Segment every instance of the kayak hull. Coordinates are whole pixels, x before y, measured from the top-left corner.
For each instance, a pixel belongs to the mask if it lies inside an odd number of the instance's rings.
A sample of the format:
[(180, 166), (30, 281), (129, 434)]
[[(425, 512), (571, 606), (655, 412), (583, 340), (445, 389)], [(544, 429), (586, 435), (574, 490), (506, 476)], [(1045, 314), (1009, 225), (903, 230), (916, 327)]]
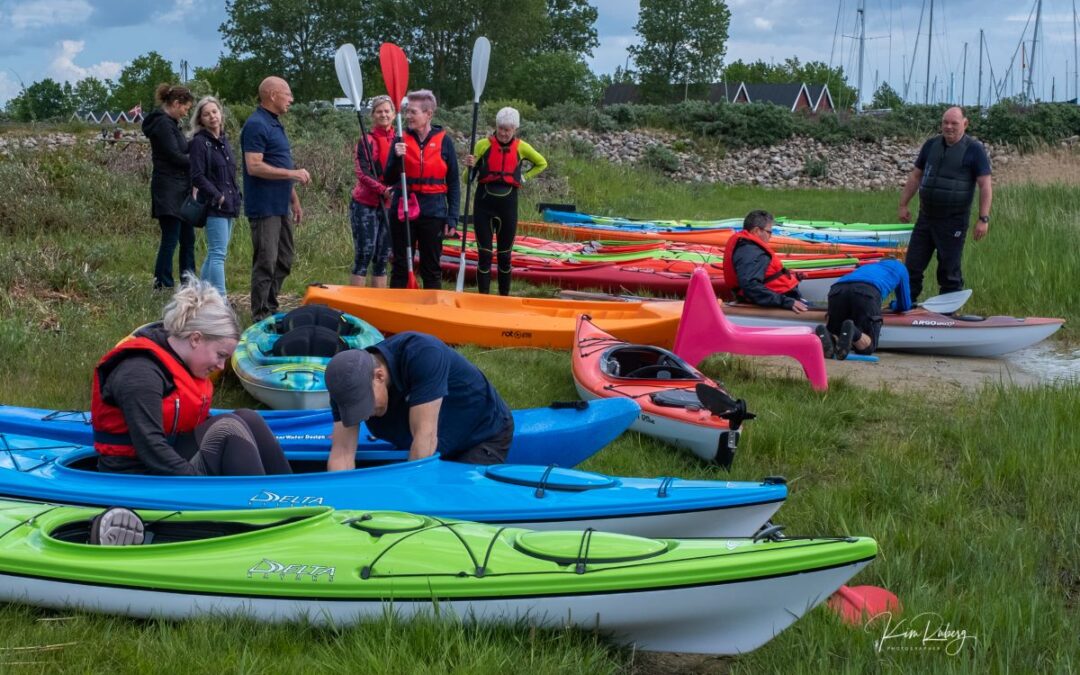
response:
[[(1062, 327), (1064, 320), (1049, 318), (1018, 318), (1005, 316), (977, 317), (947, 316), (919, 309), (901, 314), (884, 311), (882, 327), (878, 349), (928, 354), (977, 357), (996, 357), (1042, 342)], [(725, 315), (735, 324), (747, 326), (775, 327), (784, 326), (814, 326), (825, 322), (824, 310), (811, 310), (800, 314), (736, 304), (724, 305)]]
[(643, 536), (750, 536), (778, 510), (787, 496), (786, 486), (780, 481), (746, 482), (620, 477), (562, 468), (512, 464), (480, 466), (444, 461), (435, 457), (328, 473), (322, 470), (329, 454), (318, 457), (287, 455), (297, 468), (315, 472), (260, 476), (158, 476), (100, 473), (90, 469), (97, 460), (92, 448), (12, 435), (4, 437), (9, 451), (0, 453), (0, 495), (58, 503), (104, 506), (119, 504), (135, 508), (203, 510), (234, 509), (272, 510), (298, 506), (330, 506), (355, 509), (393, 509), (443, 517), (541, 529), (590, 528)]
[(758, 648), (830, 595), (876, 556), (877, 543), (867, 538), (800, 538), (756, 541), (744, 538), (656, 539), (587, 531), (538, 532), (384, 511), (338, 511), (322, 508), (261, 512), (143, 511), (141, 516), (152, 539), (137, 546), (93, 546), (86, 543), (89, 522), (100, 510), (2, 501), (0, 511), (0, 600), (64, 609), (88, 610), (145, 618), (246, 617), (269, 622), (308, 620), (318, 624), (344, 625), (394, 614), (401, 618), (448, 615), (469, 622), (523, 622), (544, 627), (572, 626), (603, 633), (617, 642), (649, 650), (734, 654)]
[(662, 303), (640, 303), (582, 302), (553, 299), (526, 298), (447, 291), (396, 289), (376, 289), (340, 286), (313, 285), (308, 287), (303, 303), (321, 303), (361, 317), (388, 334), (420, 329), (450, 344), (472, 344), (491, 347), (535, 347), (568, 349), (572, 346), (576, 316), (590, 314), (597, 323), (617, 336), (630, 341), (667, 346), (671, 346), (679, 319), (679, 310)]
[[(513, 409), (515, 431), (508, 457), (509, 462), (517, 464), (557, 465), (569, 468), (581, 463), (618, 437), (638, 415), (639, 408), (633, 401), (597, 401), (584, 407)], [(18, 434), (78, 445), (91, 445), (93, 441), (89, 413), (80, 411), (61, 411), (0, 405), (0, 434)], [(329, 410), (259, 411), (284, 450), (288, 453), (321, 455), (329, 450), (333, 421)], [(406, 459), (408, 453), (370, 435), (362, 422), (358, 435), (357, 461), (384, 461)], [(215, 415), (228, 410), (211, 410)], [(0, 453), (5, 447), (0, 440)]]

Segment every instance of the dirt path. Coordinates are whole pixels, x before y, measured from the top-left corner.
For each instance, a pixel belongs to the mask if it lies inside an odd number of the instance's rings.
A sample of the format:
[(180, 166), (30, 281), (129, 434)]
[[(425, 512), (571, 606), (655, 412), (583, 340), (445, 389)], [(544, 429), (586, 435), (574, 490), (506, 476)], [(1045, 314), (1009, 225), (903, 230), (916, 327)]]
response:
[[(987, 384), (1002, 383), (1021, 386), (1031, 386), (1040, 383), (1039, 378), (1017, 367), (1014, 363), (1005, 359), (952, 357), (881, 352), (877, 363), (856, 361), (827, 361), (827, 369), (830, 380), (845, 379), (851, 384), (870, 389), (886, 388), (907, 393), (918, 393), (947, 396), (958, 391), (972, 392)], [(767, 372), (803, 378), (801, 368), (793, 360), (782, 357), (754, 358)]]

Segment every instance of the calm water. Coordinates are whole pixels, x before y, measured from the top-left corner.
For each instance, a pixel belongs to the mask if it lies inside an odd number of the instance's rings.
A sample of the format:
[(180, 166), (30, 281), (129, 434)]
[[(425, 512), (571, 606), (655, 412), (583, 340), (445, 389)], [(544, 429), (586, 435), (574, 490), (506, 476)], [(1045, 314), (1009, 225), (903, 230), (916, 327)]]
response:
[(1013, 367), (1031, 375), (1046, 383), (1062, 383), (1067, 382), (1080, 383), (1080, 349), (1063, 347), (1052, 341), (1047, 341), (1022, 350), (1009, 354), (1004, 357)]

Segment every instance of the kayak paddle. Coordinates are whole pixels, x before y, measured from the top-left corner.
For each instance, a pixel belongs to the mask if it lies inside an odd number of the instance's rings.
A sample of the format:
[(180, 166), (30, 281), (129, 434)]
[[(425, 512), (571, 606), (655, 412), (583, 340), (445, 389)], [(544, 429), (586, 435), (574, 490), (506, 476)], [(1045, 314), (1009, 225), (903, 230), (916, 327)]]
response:
[(959, 310), (973, 294), (973, 289), (962, 290), (938, 295), (930, 298), (917, 305), (931, 312), (942, 314), (950, 314)]
[[(480, 98), (486, 83), (490, 54), (490, 43), (486, 37), (481, 36), (476, 39), (473, 50), (471, 66), (471, 75), (474, 92), (472, 127), (468, 150), (468, 154), (472, 154), (476, 141), (479, 105)], [(455, 289), (458, 293), (463, 291), (465, 274), (466, 237), (467, 233), (473, 178), (476, 172), (475, 167), (471, 167), (468, 173), (461, 237), (461, 250)]]
[[(408, 87), (408, 61), (402, 49), (393, 43), (385, 42), (380, 46), (379, 55), (380, 65), (386, 87), (397, 112), (396, 120), (398, 136), (404, 142), (401, 105), (405, 98)], [(404, 215), (406, 246), (406, 265), (408, 273), (407, 288), (412, 289), (418, 288), (413, 267), (413, 259), (408, 202), (406, 169), (404, 155), (402, 158), (400, 206)]]
[[(373, 177), (378, 180), (382, 177), (378, 175), (367, 141), (362, 112), (363, 88), (362, 75), (356, 50), (350, 42), (339, 47), (335, 55), (335, 64), (338, 81), (345, 95), (351, 102), (356, 112), (361, 134), (360, 144)], [(390, 221), (385, 204), (380, 198), (379, 205), (388, 228)]]

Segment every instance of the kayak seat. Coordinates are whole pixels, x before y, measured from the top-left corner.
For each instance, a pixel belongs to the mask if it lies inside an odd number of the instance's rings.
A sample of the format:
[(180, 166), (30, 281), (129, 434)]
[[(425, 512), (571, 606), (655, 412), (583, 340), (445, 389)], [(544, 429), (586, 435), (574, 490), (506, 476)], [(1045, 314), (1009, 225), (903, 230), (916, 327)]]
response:
[(297, 328), (307, 326), (318, 326), (329, 329), (342, 336), (349, 336), (359, 331), (358, 327), (346, 321), (344, 313), (322, 304), (309, 304), (290, 311), (284, 315), (275, 322), (275, 331), (280, 335), (286, 334)]
[(733, 324), (725, 317), (705, 270), (697, 269), (693, 274), (688, 288), (676, 334), (673, 352), (694, 366), (711, 354), (720, 352), (752, 356), (787, 356), (797, 360), (814, 389), (821, 391), (827, 389), (827, 374), (821, 341), (809, 326), (785, 327), (744, 327)]
[(650, 393), (649, 397), (652, 402), (660, 406), (665, 407), (693, 409), (701, 409), (704, 407), (700, 399), (694, 391), (678, 389)]
[[(222, 521), (168, 521), (162, 520), (146, 524), (146, 537), (143, 544), (158, 544), (197, 541), (257, 531), (280, 526), (307, 519), (310, 515), (292, 517), (269, 523), (253, 523)], [(81, 520), (64, 524), (53, 530), (49, 536), (54, 539), (72, 543), (87, 544), (90, 540), (91, 520)]]
[(342, 351), (349, 349), (349, 345), (345, 341), (340, 334), (326, 327), (317, 325), (308, 325), (295, 328), (278, 338), (275, 342), (271, 351), (273, 356), (299, 356), (328, 358)]
[(605, 353), (599, 362), (603, 373), (610, 377), (628, 379), (686, 380), (700, 380), (701, 376), (690, 366), (676, 355), (661, 348), (643, 345), (626, 345), (612, 348)]

